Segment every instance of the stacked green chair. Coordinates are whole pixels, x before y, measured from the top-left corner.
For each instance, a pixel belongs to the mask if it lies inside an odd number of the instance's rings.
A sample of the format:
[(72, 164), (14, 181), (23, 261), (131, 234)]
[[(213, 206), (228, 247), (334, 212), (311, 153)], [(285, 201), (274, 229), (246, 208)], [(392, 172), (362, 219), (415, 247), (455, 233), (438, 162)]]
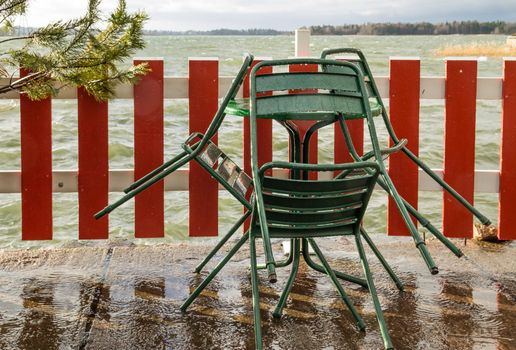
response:
[[(280, 318), (295, 278), (301, 255), (301, 246), (310, 245), (356, 321), (359, 329), (363, 330), (365, 325), (315, 241), (320, 238), (345, 235), (354, 236), (357, 248), (374, 306), (385, 348), (393, 349), (362, 243), (362, 237), (369, 241), (361, 227), (369, 199), (381, 170), (377, 162), (359, 162), (344, 164), (309, 164), (289, 162), (271, 162), (259, 167), (257, 153), (258, 145), (257, 118), (271, 118), (285, 126), (289, 132), (288, 123), (297, 120), (315, 120), (321, 122), (338, 122), (343, 113), (360, 113), (372, 119), (370, 107), (362, 73), (356, 66), (348, 62), (317, 59), (292, 59), (284, 60), (263, 61), (255, 66), (251, 73), (251, 148), (254, 189), (252, 200), (252, 215), (250, 228), (236, 243), (214, 269), (182, 305), (181, 309), (185, 311), (238, 250), (249, 240), (250, 244), (251, 285), (253, 300), (253, 308), (256, 349), (263, 349), (259, 303), (258, 270), (255, 239), (261, 239), (264, 245), (265, 265), (269, 282), (277, 282), (276, 268), (277, 264), (272, 253), (271, 239), (293, 239), (293, 260), (291, 273), (273, 313), (274, 317)], [(304, 175), (310, 172), (328, 172), (341, 171), (344, 175), (336, 179), (320, 180), (310, 180)], [(307, 64), (319, 66), (318, 72), (284, 72), (290, 64)], [(292, 177), (285, 180), (269, 176), (271, 169), (288, 169)], [(326, 73), (322, 67), (335, 66), (350, 70), (345, 72)], [(279, 72), (268, 74), (258, 74), (263, 67), (279, 68)]]
[(190, 135), (182, 145), (184, 151), (138, 180), (123, 191), (127, 194), (117, 201), (95, 214), (95, 218), (99, 219), (109, 213), (154, 184), (160, 181), (181, 167), (193, 160), (199, 164), (217, 181), (228, 191), (247, 209), (242, 216), (219, 242), (202, 262), (195, 268), (198, 273), (213, 256), (238, 229), (251, 214), (251, 205), (245, 196), (252, 189), (252, 179), (226, 154), (210, 140), (216, 135), (226, 116), (226, 108), (235, 98), (253, 62), (253, 56), (245, 53), (243, 63), (224, 98), (211, 123), (205, 133), (196, 132)]
[[(225, 244), (229, 241), (251, 214), (251, 205), (246, 196), (253, 186), (252, 180), (239, 166), (216, 145), (211, 140), (218, 131), (227, 115), (230, 114), (248, 117), (250, 112), (245, 110), (243, 115), (239, 115), (242, 111), (235, 101), (238, 91), (246, 76), (253, 62), (253, 55), (246, 54), (242, 65), (213, 119), (205, 133), (196, 132), (191, 134), (182, 145), (183, 152), (152, 171), (132, 184), (128, 188), (124, 189), (125, 195), (117, 201), (95, 214), (95, 218), (99, 219), (108, 214), (143, 191), (172, 173), (192, 160), (198, 163), (217, 181), (237, 199), (246, 209), (243, 214), (200, 263), (196, 266), (195, 270), (198, 274)], [(388, 272), (400, 290), (404, 289), (401, 283), (368, 236), (364, 236), (369, 245)], [(334, 271), (337, 277), (360, 285), (367, 288), (367, 282), (360, 278), (338, 271)], [(311, 260), (309, 254), (304, 250), (305, 259), (314, 269), (323, 272), (324, 267)], [(293, 260), (292, 251), (285, 260), (277, 262), (277, 266), (289, 266)], [(262, 264), (258, 268), (265, 268)]]
[[(382, 157), (387, 156), (391, 153), (400, 151), (404, 154), (458, 201), (484, 225), (490, 225), (491, 221), (474, 207), (456, 191), (407, 148), (407, 140), (398, 138), (392, 125), (369, 66), (365, 57), (361, 50), (354, 48), (325, 49), (321, 54), (322, 59), (337, 55), (346, 55), (343, 59), (356, 65), (363, 73), (370, 103), (380, 108), (383, 123), (394, 146), (385, 150), (380, 149), (379, 155), (376, 149), (380, 148), (375, 139), (372, 140), (373, 150), (362, 155), (358, 154), (353, 144), (352, 139), (344, 118), (339, 121), (347, 147), (353, 159), (357, 161), (362, 161), (375, 158), (381, 167), (382, 175), (379, 179), (379, 185), (393, 197), (406, 224), (418, 247), (422, 247), (422, 240), (415, 226), (410, 218), (409, 214), (416, 218), (420, 224), (439, 240), (458, 257), (462, 257), (463, 253), (448, 239), (427, 219), (398, 194), (383, 164)], [(422, 253), (432, 273), (437, 273), (438, 269), (423, 249)], [(328, 71), (348, 69), (332, 66), (324, 68)], [(368, 119), (367, 124), (374, 123)]]

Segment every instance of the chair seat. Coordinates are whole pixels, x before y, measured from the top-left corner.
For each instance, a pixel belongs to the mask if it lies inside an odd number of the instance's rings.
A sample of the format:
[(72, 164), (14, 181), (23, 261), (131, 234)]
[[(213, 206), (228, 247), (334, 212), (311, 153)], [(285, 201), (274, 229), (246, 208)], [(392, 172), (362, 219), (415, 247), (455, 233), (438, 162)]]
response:
[[(193, 158), (216, 179), (220, 184), (234, 195), (242, 202), (247, 202), (245, 197), (252, 186), (252, 179), (228, 156), (212, 141), (207, 141), (205, 147)], [(204, 136), (202, 133), (192, 133), (182, 147), (186, 152), (191, 154), (195, 152), (195, 146), (201, 143)]]
[[(304, 113), (285, 113), (279, 114), (261, 115), (260, 118), (265, 119), (274, 119), (283, 121), (288, 120), (321, 120), (332, 119), (336, 116), (335, 112), (329, 112), (321, 113), (323, 112), (313, 113), (306, 112)], [(249, 99), (236, 99), (229, 102), (225, 110), (226, 114), (241, 117), (249, 117), (250, 113), (249, 108)], [(378, 103), (376, 99), (371, 98), (369, 101), (371, 112), (373, 117), (376, 117), (382, 114), (382, 106)], [(345, 119), (362, 119), (366, 117), (362, 112), (347, 112), (344, 116)]]
[(261, 170), (261, 196), (263, 201), (264, 215), (264, 220), (257, 220), (256, 214), (251, 225), (251, 234), (255, 237), (260, 237), (264, 235), (261, 225), (266, 223), (269, 238), (313, 238), (356, 234), (371, 192), (376, 180), (377, 174), (371, 164), (367, 168), (367, 163), (361, 166), (356, 163), (347, 164), (342, 166), (350, 171), (357, 170), (367, 170), (373, 173), (349, 174), (344, 178), (329, 180), (313, 180), (283, 179), (263, 175), (266, 169), (278, 167), (297, 168), (313, 168), (317, 172), (327, 168), (334, 169), (337, 165), (306, 165), (291, 163), (272, 162), (263, 166)]

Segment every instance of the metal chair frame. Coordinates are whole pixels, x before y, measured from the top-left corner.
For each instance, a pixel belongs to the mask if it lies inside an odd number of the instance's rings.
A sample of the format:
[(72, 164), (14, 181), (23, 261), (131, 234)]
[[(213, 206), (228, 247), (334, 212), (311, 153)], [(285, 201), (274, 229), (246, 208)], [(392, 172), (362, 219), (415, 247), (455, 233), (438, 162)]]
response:
[[(322, 51), (321, 58), (325, 58), (339, 54), (354, 54), (358, 59), (345, 57), (344, 59), (357, 65), (364, 75), (370, 96), (370, 98), (374, 98), (381, 107), (381, 116), (389, 136), (395, 146), (393, 148), (396, 152), (401, 151), (413, 162), (449, 193), (470, 212), (484, 225), (490, 225), (491, 221), (458, 193), (419, 158), (411, 152), (407, 145), (407, 140), (398, 138), (391, 123), (386, 109), (381, 98), (378, 88), (364, 54), (361, 50), (354, 48), (339, 48), (335, 49), (327, 49)], [(389, 176), (386, 171), (377, 183), (394, 199), (407, 226), (416, 243), (420, 245), (421, 239), (418, 233), (417, 229), (410, 218), (409, 213), (425, 228), (459, 258), (463, 256), (462, 251), (457, 247), (438, 229), (416, 209), (400, 196), (396, 192), (394, 186), (390, 180)], [(377, 157), (373, 151), (367, 153), (363, 155), (359, 155), (353, 144), (351, 135), (345, 121), (341, 119), (339, 124), (343, 133), (346, 144), (352, 158), (356, 161), (362, 161)], [(438, 273), (435, 269), (431, 272)]]
[[(259, 167), (257, 153), (258, 142), (256, 119), (264, 117), (283, 121), (287, 119), (320, 118), (316, 113), (301, 114), (297, 110), (290, 114), (279, 111), (270, 115), (257, 115), (257, 95), (267, 88), (262, 86), (257, 89), (257, 73), (262, 67), (295, 64), (316, 64), (320, 65), (331, 64), (348, 67), (355, 72), (351, 79), (358, 88), (358, 92), (345, 94), (344, 98), (349, 98), (360, 104), (359, 108), (371, 119), (372, 116), (365, 92), (364, 78), (360, 70), (350, 63), (317, 59), (305, 59), (301, 60), (287, 60), (265, 61), (256, 65), (251, 71), (251, 158), (254, 185), (253, 210), (250, 228), (183, 304), (180, 308), (185, 311), (188, 307), (246, 241), (250, 238), (251, 274), (255, 336), (255, 345), (257, 349), (262, 349), (259, 302), (258, 282), (255, 238), (261, 238), (264, 244), (265, 256), (265, 264), (270, 282), (277, 282), (276, 270), (277, 264), (272, 253), (271, 238), (293, 238), (292, 271), (273, 313), (273, 317), (280, 317), (296, 275), (301, 253), (300, 248), (303, 241), (303, 253), (307, 253), (305, 247), (311, 245), (324, 268), (357, 322), (359, 329), (364, 329), (365, 324), (348, 298), (334, 273), (313, 238), (328, 235), (327, 225), (333, 226), (333, 222), (319, 226), (308, 226), (305, 236), (300, 236), (298, 231), (282, 235), (269, 230), (268, 213), (272, 215), (264, 201), (263, 184), (282, 181), (287, 184), (293, 181), (295, 186), (303, 186), (309, 190), (317, 184), (323, 183), (329, 191), (356, 175), (350, 172), (358, 168), (369, 171), (364, 176), (369, 177), (368, 191), (356, 220), (351, 223), (353, 227), (352, 231), (338, 232), (338, 228), (335, 234), (354, 234), (368, 287), (372, 297), (385, 348), (392, 350), (392, 346), (372, 277), (361, 241), (362, 236), (374, 247), (367, 234), (361, 228), (361, 221), (371, 192), (381, 171), (381, 166), (376, 162), (359, 162), (344, 164), (318, 165), (286, 162), (271, 162)], [(346, 172), (346, 176), (337, 179), (325, 181), (291, 180), (283, 180), (267, 177), (264, 174), (273, 168), (289, 169), (294, 177), (304, 177), (308, 171), (334, 171), (339, 170)], [(315, 74), (313, 82), (308, 72), (305, 81), (300, 81), (300, 89), (307, 88), (324, 89), (324, 83), (319, 82)], [(341, 111), (332, 109), (330, 113), (326, 113), (319, 119), (335, 121), (341, 115)], [(295, 215), (303, 222), (319, 216), (304, 218), (304, 211), (293, 208), (286, 215)], [(339, 98), (344, 96), (331, 92), (324, 95), (321, 99), (325, 101), (334, 97)], [(389, 266), (388, 271), (399, 287), (403, 286)], [(289, 227), (296, 228), (297, 219), (293, 219), (284, 230), (290, 232)], [(288, 187), (286, 191), (286, 203), (290, 202)], [(377, 249), (373, 249), (376, 255), (382, 256)], [(282, 90), (288, 90), (293, 87), (283, 86)], [(335, 223), (336, 227), (340, 227), (341, 223)], [(383, 258), (382, 264), (388, 265)], [(310, 203), (312, 198), (305, 198)], [(298, 77), (304, 78), (301, 72)], [(315, 81), (315, 86), (309, 86)], [(340, 194), (337, 198), (342, 201)], [(340, 208), (337, 212), (343, 212)], [(326, 218), (326, 214), (321, 215)]]
[[(252, 206), (246, 197), (248, 188), (253, 186), (252, 179), (239, 167), (219, 148), (211, 140), (221, 126), (227, 114), (227, 108), (234, 100), (253, 62), (253, 56), (245, 53), (243, 63), (212, 121), (204, 134), (199, 132), (192, 133), (182, 145), (183, 151), (179, 154), (136, 181), (123, 191), (127, 194), (118, 200), (95, 214), (95, 218), (99, 219), (108, 214), (149, 187), (160, 181), (192, 160), (198, 162), (208, 173), (237, 199), (245, 208), (244, 213), (195, 268), (195, 272), (199, 273), (238, 230), (251, 214)], [(355, 283), (367, 288), (367, 282), (360, 278), (338, 271), (333, 271), (338, 278)], [(394, 274), (372, 241), (367, 237), (366, 241), (392, 277)], [(307, 263), (313, 268), (324, 273), (324, 267), (312, 260), (308, 253), (308, 247), (302, 251)], [(277, 262), (275, 266), (282, 267), (290, 265), (293, 260), (293, 253), (292, 249), (286, 259)], [(399, 288), (403, 288), (399, 280), (394, 280)], [(258, 265), (258, 268), (263, 269), (266, 265)]]

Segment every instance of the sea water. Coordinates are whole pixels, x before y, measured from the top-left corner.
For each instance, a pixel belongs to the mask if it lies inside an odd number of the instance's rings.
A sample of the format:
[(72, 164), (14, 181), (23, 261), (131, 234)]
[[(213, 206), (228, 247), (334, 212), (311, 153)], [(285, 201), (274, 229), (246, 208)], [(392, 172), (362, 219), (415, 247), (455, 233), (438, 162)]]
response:
[[(157, 36), (146, 38), (147, 44), (145, 49), (135, 53), (134, 57), (163, 57), (165, 64), (165, 76), (188, 76), (188, 57), (219, 57), (219, 75), (232, 76), (239, 69), (244, 51), (259, 57), (284, 58), (294, 55), (294, 36)], [(447, 45), (475, 43), (504, 43), (506, 38), (500, 35), (478, 35), (472, 36), (455, 35), (451, 36), (315, 36), (311, 38), (311, 53), (317, 57), (323, 48), (352, 47), (360, 48), (366, 55), (375, 76), (388, 76), (390, 57), (403, 56), (421, 57), (421, 76), (444, 76), (444, 57), (437, 56), (436, 51)], [(78, 227), (77, 193), (54, 193), (54, 240), (50, 242), (21, 242), (21, 194), (0, 194), (0, 248), (64, 245), (76, 243)], [(53, 100), (52, 104), (53, 170), (77, 169), (77, 100)], [(116, 100), (109, 101), (109, 169), (133, 168), (133, 111), (132, 100)], [(478, 100), (476, 120), (476, 169), (499, 169), (499, 155), (501, 102), (497, 100)], [(433, 168), (443, 168), (443, 134), (444, 100), (421, 100), (420, 120), (420, 157)], [(20, 169), (20, 143), (19, 102), (15, 100), (0, 100), (0, 171)], [(133, 241), (137, 243), (159, 243), (188, 237), (188, 192), (181, 191), (165, 193), (165, 239)], [(165, 159), (170, 158), (179, 152), (180, 144), (188, 135), (188, 100), (165, 100)], [(110, 240), (133, 240), (134, 232), (134, 204), (130, 201), (110, 215)], [(222, 148), (241, 165), (242, 135), (242, 119), (228, 117), (220, 131), (219, 141)], [(364, 222), (370, 233), (386, 232), (386, 195), (376, 190)], [(222, 234), (230, 227), (241, 212), (241, 207), (227, 192), (220, 192), (219, 207), (219, 230)], [(419, 209), (440, 228), (442, 192), (420, 192)], [(496, 223), (498, 194), (475, 194), (475, 205)], [(324, 128), (319, 133), (319, 158), (321, 162), (333, 160), (333, 128)], [(478, 61), (478, 75), (486, 77), (499, 77), (502, 73), (502, 58), (482, 58)], [(274, 126), (274, 159), (286, 159), (288, 146), (284, 133), (280, 126)], [(380, 139), (385, 143), (387, 131), (378, 124)], [(121, 193), (110, 193), (110, 202), (120, 198)]]

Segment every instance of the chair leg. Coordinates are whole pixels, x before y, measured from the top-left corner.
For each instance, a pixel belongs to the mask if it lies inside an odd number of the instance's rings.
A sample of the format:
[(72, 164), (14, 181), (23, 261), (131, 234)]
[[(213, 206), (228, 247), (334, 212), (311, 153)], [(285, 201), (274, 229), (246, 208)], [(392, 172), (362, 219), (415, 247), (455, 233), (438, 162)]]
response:
[(312, 238), (309, 238), (308, 241), (323, 265), (327, 275), (330, 277), (334, 285), (338, 291), (341, 297), (348, 308), (357, 322), (358, 328), (361, 330), (365, 330), (365, 324), (355, 307), (345, 292), (343, 288), (339, 282), (334, 272), (329, 265), (318, 246)]
[(246, 232), (221, 261), (217, 265), (214, 269), (191, 294), (188, 298), (180, 307), (181, 311), (185, 311), (188, 307), (199, 295), (204, 289), (225, 265), (242, 246), (246, 242), (249, 237), (249, 232)]
[(260, 350), (264, 349), (262, 343), (261, 325), (261, 319), (259, 297), (258, 279), (257, 270), (256, 247), (255, 242), (255, 238), (251, 236), (250, 243), (251, 267), (251, 277), (252, 297), (253, 313), (254, 323), (255, 345), (255, 349)]
[(491, 225), (491, 220), (481, 213), (470, 203), (463, 197), (454, 189), (440, 177), (431, 169), (420, 159), (415, 155), (405, 146), (402, 151), (415, 163), (424, 171), (446, 191), (452, 195), (457, 201), (475, 216), (484, 225)]
[(252, 212), (248, 209), (244, 214), (233, 226), (221, 240), (217, 244), (204, 259), (204, 260), (195, 267), (195, 272), (199, 273), (204, 267), (211, 259), (220, 249), (233, 235), (249, 216)]
[(369, 267), (366, 255), (361, 240), (359, 232), (355, 232), (355, 237), (357, 248), (360, 256), (361, 262), (369, 287), (369, 291), (371, 295), (373, 302), (377, 319), (384, 344), (385, 349), (393, 349), (393, 347), (388, 331), (379, 300), (373, 280)]
[[(427, 219), (412, 206), (402, 197), (400, 197), (408, 212), (416, 218), (420, 224), (428, 230), (435, 237), (439, 240), (453, 253), (459, 258), (464, 255), (461, 250), (457, 247), (441, 232)], [(378, 178), (378, 183), (389, 195), (390, 193), (389, 188), (386, 183), (379, 179)]]
[(100, 211), (94, 214), (95, 219), (99, 219), (104, 216), (110, 213), (117, 208), (137, 195), (145, 190), (149, 187), (162, 180), (173, 172), (194, 158), (189, 155), (185, 157), (180, 159), (178, 155), (177, 160), (174, 164), (167, 168), (156, 172), (154, 176), (150, 177), (146, 177), (146, 181), (141, 183), (137, 180), (138, 186), (129, 191), (123, 196), (112, 204), (108, 205)]
[[(398, 193), (393, 183), (385, 169), (383, 169), (381, 175), (383, 176), (383, 179), (389, 190), (389, 193), (395, 202), (398, 209), (408, 229), (416, 244), (417, 249), (419, 250), (421, 255), (429, 270), (433, 275), (437, 274), (439, 271), (424, 241), (421, 237), (409, 214), (407, 209), (401, 198)], [(383, 162), (381, 166), (383, 168)]]
[[(277, 267), (275, 268), (281, 267), (285, 267), (289, 265), (293, 262), (293, 255), (294, 257), (293, 248), (293, 242), (292, 244), (293, 239), (291, 239), (290, 250), (290, 251), (287, 257), (283, 260), (277, 261), (275, 266)], [(267, 265), (263, 264), (258, 264), (257, 267), (258, 270), (265, 269)]]
[[(302, 251), (303, 257), (308, 266), (317, 271), (324, 273), (327, 273), (324, 267), (316, 263), (310, 256), (308, 252), (308, 242), (303, 239), (302, 247)], [(353, 283), (358, 284), (367, 289), (367, 282), (360, 278), (349, 275), (339, 271), (333, 270), (333, 271), (337, 278), (345, 280)]]
[[(421, 237), (410, 216), (403, 200), (397, 191), (386, 169), (380, 154), (380, 148), (377, 137), (374, 121), (370, 114), (367, 117), (367, 123), (374, 152), (377, 163), (380, 168), (380, 175), (377, 181), (391, 196), (395, 202), (398, 209), (412, 237), (416, 244), (416, 247), (419, 251), (431, 274), (438, 274), (438, 268), (432, 258), (424, 241)], [(355, 161), (360, 161), (362, 160), (356, 151), (352, 142), (349, 130), (343, 118), (339, 118), (339, 124), (344, 135), (345, 140), (352, 157)], [(381, 178), (379, 178), (383, 176), (383, 182)]]
[[(298, 271), (300, 256), (300, 239), (294, 239), (293, 256), (293, 261), (292, 266), (291, 273), (288, 280), (286, 285), (281, 295), (277, 305), (273, 313), (273, 317), (277, 318), (281, 318), (282, 312), (289, 294), (290, 294), (291, 289)], [(292, 241), (291, 244), (292, 247)]]
[(378, 249), (365, 230), (366, 229), (360, 228), (360, 231), (365, 240), (382, 265), (389, 275), (400, 291), (403, 291), (404, 289), (403, 283), (401, 281), (392, 269), (381, 253)]
[(170, 160), (164, 163), (160, 166), (151, 171), (141, 178), (134, 182), (128, 187), (123, 190), (123, 192), (127, 193), (138, 187), (155, 176), (156, 175), (163, 171), (177, 162), (187, 155), (187, 152), (184, 151)]

